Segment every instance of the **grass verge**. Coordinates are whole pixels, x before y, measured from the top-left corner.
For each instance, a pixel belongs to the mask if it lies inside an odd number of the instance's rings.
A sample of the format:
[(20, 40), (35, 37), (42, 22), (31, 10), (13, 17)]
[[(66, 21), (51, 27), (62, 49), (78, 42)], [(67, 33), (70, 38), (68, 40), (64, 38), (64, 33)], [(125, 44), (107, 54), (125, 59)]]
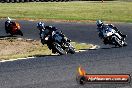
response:
[(107, 2), (102, 3), (100, 2), (91, 2), (83, 1), (85, 2), (79, 1), (81, 2), (47, 2), (29, 3), (0, 3), (0, 9), (1, 15), (0, 13), (0, 18), (4, 18), (10, 16), (8, 17), (17, 18), (33, 19), (37, 19), (54, 20), (71, 20), (82, 21), (80, 20), (87, 21), (94, 21), (98, 19), (101, 19), (107, 21), (125, 22), (132, 22), (132, 2), (119, 2), (121, 1)]
[[(16, 39), (8, 38), (10, 39), (6, 39), (0, 40), (0, 51), (1, 49), (0, 54), (0, 60), (6, 60), (18, 58), (23, 58), (31, 56), (39, 56), (50, 55), (52, 54), (51, 49), (50, 51), (46, 45), (43, 45), (39, 42), (41, 41), (35, 40), (28, 40), (20, 39)], [(72, 42), (72, 44), (76, 49), (77, 50), (84, 49), (88, 49), (92, 47), (93, 46), (92, 44), (88, 44), (82, 43), (82, 44), (80, 43)]]

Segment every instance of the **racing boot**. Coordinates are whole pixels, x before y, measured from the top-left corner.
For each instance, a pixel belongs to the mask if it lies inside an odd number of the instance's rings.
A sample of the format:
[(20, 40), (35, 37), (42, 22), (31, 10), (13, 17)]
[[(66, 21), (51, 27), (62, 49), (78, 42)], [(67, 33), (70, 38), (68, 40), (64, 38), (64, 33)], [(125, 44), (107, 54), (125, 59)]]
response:
[(9, 33), (6, 29), (6, 33), (8, 34)]
[(105, 38), (104, 40), (103, 38), (103, 42), (106, 46), (109, 42), (107, 41), (109, 40)]
[(9, 28), (6, 27), (5, 30), (8, 35), (9, 32)]
[(57, 52), (53, 49), (52, 48), (52, 53), (55, 54)]
[(71, 42), (71, 40), (66, 37), (64, 37), (64, 40), (67, 42)]

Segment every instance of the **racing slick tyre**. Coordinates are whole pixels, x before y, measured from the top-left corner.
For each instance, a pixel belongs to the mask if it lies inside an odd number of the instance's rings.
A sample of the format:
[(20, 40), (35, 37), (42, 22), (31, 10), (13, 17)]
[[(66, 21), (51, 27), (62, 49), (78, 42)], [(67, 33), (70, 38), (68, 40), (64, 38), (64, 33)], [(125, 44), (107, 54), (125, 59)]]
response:
[(123, 46), (127, 46), (127, 44), (128, 43), (124, 42)]
[(25, 0), (25, 2), (29, 2), (29, 0)]
[(12, 3), (16, 2), (14, 1), (16, 0), (11, 0)]
[(24, 0), (20, 0), (20, 2), (24, 3), (25, 1)]
[(44, 2), (48, 2), (48, 0), (44, 0)]
[(34, 0), (30, 0), (30, 2), (34, 2)]
[(13, 37), (15, 35), (12, 33), (10, 33), (10, 36)]
[(23, 36), (23, 34), (21, 30), (18, 30), (18, 34), (22, 36)]
[(19, 0), (15, 0), (16, 3), (19, 3)]
[(72, 47), (70, 47), (69, 52), (69, 53), (74, 54), (75, 53), (75, 49)]
[(57, 44), (59, 43), (54, 42), (53, 45), (55, 50), (61, 55), (65, 55), (67, 53), (63, 50), (65, 49), (62, 49), (61, 45)]
[(39, 0), (36, 0), (36, 2), (39, 2)]
[(11, 1), (9, 0), (5, 0), (5, 2), (9, 3)]
[(115, 42), (115, 46), (123, 47), (121, 46), (123, 46), (122, 41), (117, 38), (118, 37), (114, 37), (113, 36), (112, 41)]

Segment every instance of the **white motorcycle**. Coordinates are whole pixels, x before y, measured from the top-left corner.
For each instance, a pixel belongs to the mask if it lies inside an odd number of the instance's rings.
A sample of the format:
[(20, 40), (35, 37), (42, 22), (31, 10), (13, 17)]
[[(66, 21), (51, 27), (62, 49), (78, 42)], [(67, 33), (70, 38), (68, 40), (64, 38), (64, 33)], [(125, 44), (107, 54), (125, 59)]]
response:
[(104, 43), (107, 44), (115, 45), (116, 48), (116, 46), (120, 47), (127, 46), (127, 43), (125, 42), (125, 38), (124, 38), (121, 36), (113, 29), (108, 26), (107, 25), (103, 31), (102, 30), (104, 38), (102, 39), (104, 39)]

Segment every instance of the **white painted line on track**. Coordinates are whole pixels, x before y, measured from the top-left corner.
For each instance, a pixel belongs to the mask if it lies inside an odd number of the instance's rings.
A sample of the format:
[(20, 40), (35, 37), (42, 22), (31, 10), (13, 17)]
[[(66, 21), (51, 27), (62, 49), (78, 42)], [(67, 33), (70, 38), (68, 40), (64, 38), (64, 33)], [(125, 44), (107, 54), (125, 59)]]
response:
[(91, 48), (89, 49), (99, 49), (101, 47), (99, 45), (95, 45)]
[(79, 51), (74, 51), (77, 52), (83, 52), (88, 50), (77, 50)]
[(1, 60), (0, 63), (4, 62), (8, 62), (20, 60), (29, 59), (36, 58), (34, 57), (28, 57), (26, 58), (19, 58), (6, 60)]
[(92, 50), (99, 49), (101, 47), (98, 45), (93, 45), (92, 48), (88, 49), (80, 50), (74, 52), (83, 52), (88, 50)]

